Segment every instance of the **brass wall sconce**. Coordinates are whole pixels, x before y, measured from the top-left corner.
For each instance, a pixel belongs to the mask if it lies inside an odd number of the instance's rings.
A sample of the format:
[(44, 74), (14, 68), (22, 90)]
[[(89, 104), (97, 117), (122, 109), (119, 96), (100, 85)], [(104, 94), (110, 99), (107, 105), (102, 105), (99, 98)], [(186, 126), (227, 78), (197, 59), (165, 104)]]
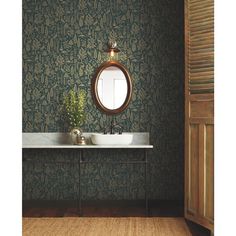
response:
[(114, 41), (113, 43), (112, 41), (108, 43), (108, 49), (105, 51), (108, 52), (110, 55), (110, 57), (114, 57), (115, 53), (121, 52), (120, 51), (117, 46), (117, 43)]

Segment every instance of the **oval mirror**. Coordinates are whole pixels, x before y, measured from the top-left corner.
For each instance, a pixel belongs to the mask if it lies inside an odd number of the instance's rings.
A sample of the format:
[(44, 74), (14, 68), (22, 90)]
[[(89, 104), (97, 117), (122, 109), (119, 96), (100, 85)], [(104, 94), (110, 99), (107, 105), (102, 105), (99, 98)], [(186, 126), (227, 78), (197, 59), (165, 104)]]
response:
[(130, 101), (132, 90), (132, 85), (130, 76), (128, 72), (124, 66), (118, 62), (114, 61), (109, 61), (101, 65), (98, 69), (93, 80), (92, 87), (92, 91), (95, 102), (99, 109), (108, 114), (117, 114), (121, 112), (126, 109)]

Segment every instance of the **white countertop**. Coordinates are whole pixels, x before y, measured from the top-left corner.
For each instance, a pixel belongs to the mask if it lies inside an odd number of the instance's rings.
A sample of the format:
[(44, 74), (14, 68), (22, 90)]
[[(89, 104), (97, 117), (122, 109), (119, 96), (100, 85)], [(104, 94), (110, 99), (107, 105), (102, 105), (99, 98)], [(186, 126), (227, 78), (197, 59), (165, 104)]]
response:
[(121, 148), (133, 149), (131, 148), (140, 149), (150, 149), (154, 146), (149, 144), (149, 133), (143, 132), (134, 132), (133, 135), (133, 142), (129, 145), (95, 145), (91, 144), (90, 137), (92, 133), (85, 133), (83, 134), (86, 138), (88, 144), (86, 145), (75, 145), (71, 144), (71, 139), (69, 133), (23, 133), (22, 140), (23, 140), (22, 144), (22, 148), (31, 148), (29, 149), (38, 148), (49, 148), (76, 149), (74, 148), (81, 149), (99, 149), (104, 148), (108, 149)]
[(85, 149), (108, 148), (153, 148), (153, 145), (119, 145), (85, 145), (65, 145), (62, 144), (58, 145), (23, 145), (23, 148), (63, 148), (68, 149), (66, 148), (81, 149)]

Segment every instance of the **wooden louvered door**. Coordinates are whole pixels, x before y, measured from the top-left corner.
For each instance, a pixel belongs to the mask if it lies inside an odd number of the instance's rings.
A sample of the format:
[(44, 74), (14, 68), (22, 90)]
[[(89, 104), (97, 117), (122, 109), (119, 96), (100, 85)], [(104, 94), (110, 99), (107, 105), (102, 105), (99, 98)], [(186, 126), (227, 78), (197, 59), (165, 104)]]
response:
[(213, 233), (214, 217), (214, 196), (213, 181), (214, 173), (214, 120), (214, 0), (185, 0), (185, 218), (195, 222), (203, 226), (209, 228)]

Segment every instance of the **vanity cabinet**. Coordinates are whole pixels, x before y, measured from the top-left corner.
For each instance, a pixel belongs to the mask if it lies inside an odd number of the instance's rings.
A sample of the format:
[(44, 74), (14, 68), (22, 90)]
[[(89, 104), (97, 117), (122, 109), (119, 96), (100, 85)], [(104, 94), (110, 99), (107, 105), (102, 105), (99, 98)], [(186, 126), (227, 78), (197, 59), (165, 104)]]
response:
[(214, 220), (214, 4), (213, 0), (185, 0), (185, 218), (201, 225), (209, 229), (213, 232)]

